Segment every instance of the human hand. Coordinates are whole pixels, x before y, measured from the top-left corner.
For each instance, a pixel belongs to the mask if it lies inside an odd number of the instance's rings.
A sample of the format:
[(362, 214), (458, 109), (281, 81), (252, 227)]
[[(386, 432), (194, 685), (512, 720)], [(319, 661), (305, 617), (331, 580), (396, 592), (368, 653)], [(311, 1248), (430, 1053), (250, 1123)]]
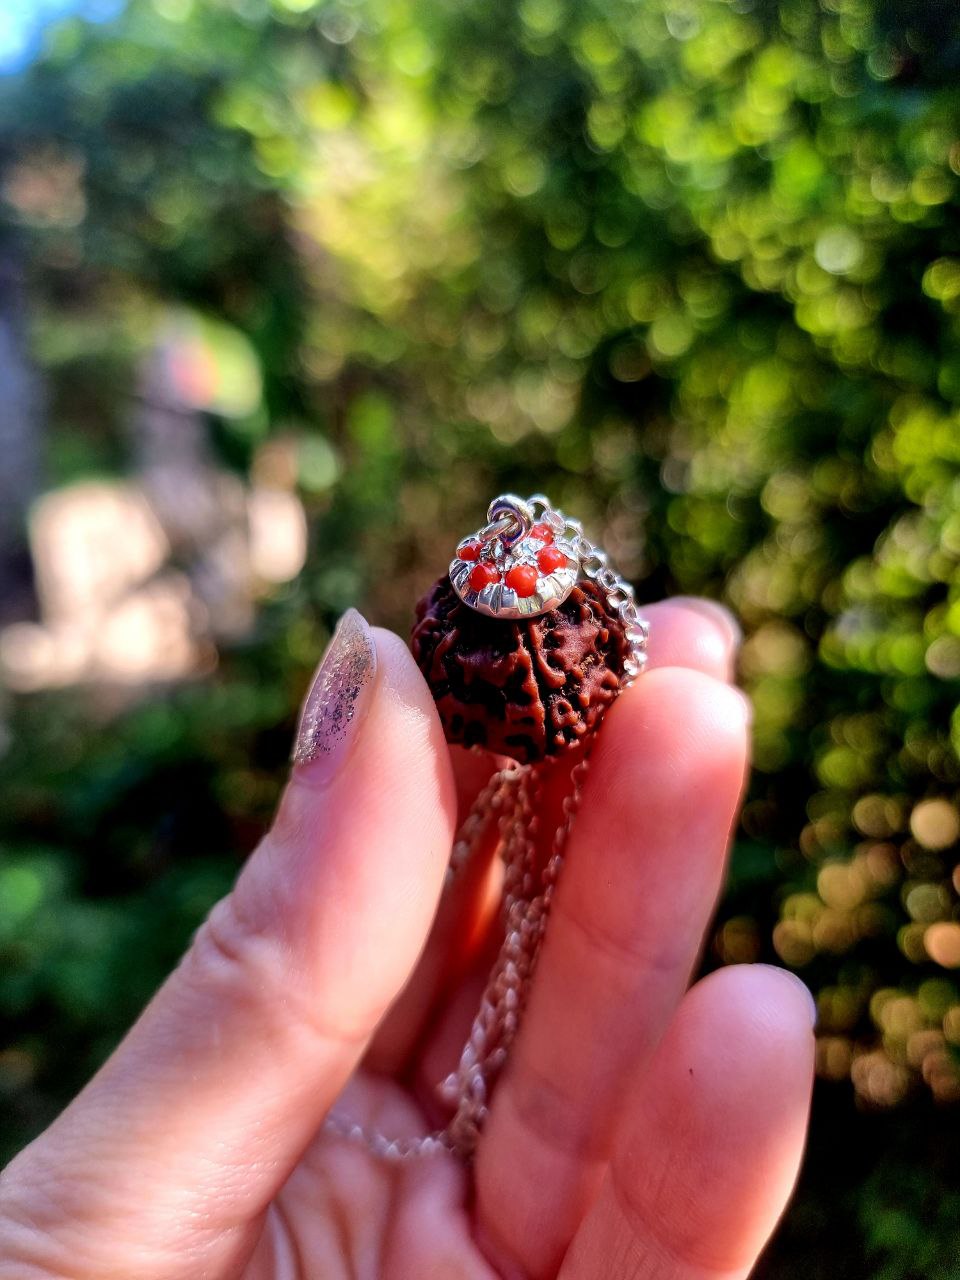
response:
[(428, 690), (401, 640), (350, 615), (329, 652), (304, 722), (307, 737), (271, 830), (124, 1042), (77, 1099), (0, 1177), (0, 1280), (317, 1280), (350, 1275), (380, 1280), (516, 1278), (726, 1280), (747, 1275), (783, 1209), (796, 1175), (807, 1119), (813, 1059), (812, 1000), (796, 978), (763, 965), (724, 968), (685, 992), (713, 908), (745, 774), (749, 716), (745, 699), (729, 685), (734, 629), (706, 602), (675, 600), (650, 608), (652, 669), (615, 703), (600, 732), (530, 999), (471, 1168), (444, 1152), (389, 1164), (322, 1128), (330, 1108), (394, 1136), (427, 1133), (438, 1120), (431, 1087), (455, 1065), (489, 967), (494, 902), (482, 858), (436, 909), (456, 820), (492, 765), (446, 746)]

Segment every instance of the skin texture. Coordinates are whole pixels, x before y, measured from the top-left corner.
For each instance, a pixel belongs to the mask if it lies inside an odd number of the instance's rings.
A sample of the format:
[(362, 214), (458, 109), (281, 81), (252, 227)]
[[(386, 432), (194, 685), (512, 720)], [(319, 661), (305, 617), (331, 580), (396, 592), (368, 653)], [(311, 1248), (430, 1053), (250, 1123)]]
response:
[[(440, 1118), (431, 1087), (453, 1064), (470, 1022), (495, 943), (493, 862), (482, 856), (451, 895), (439, 898), (455, 824), (494, 762), (446, 748), (427, 688), (401, 640), (377, 630), (377, 687), (342, 768), (323, 778), (308, 764), (295, 768), (272, 829), (120, 1048), (62, 1116), (0, 1175), (0, 1280), (339, 1280), (478, 1280), (745, 1277), (784, 1208), (801, 1156), (812, 1076), (812, 1009), (807, 990), (789, 974), (763, 966), (728, 968), (687, 989), (715, 900), (746, 771), (749, 707), (729, 682), (737, 636), (727, 617), (705, 602), (677, 600), (651, 607), (651, 671), (617, 701), (603, 724), (526, 1015), (471, 1169), (444, 1155), (388, 1166), (321, 1129), (329, 1108), (396, 1136), (426, 1132)], [(546, 830), (565, 781), (560, 770), (548, 788)]]

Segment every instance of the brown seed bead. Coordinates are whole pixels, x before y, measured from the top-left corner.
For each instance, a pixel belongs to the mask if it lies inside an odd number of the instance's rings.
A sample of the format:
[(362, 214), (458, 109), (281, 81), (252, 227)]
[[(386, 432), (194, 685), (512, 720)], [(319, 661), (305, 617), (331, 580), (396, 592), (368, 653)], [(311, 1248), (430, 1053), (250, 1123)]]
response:
[(593, 581), (578, 582), (560, 608), (528, 620), (512, 621), (487, 617), (460, 601), (446, 575), (418, 602), (411, 640), (412, 653), (432, 690), (448, 742), (481, 746), (525, 764), (558, 754), (580, 742), (596, 725), (617, 694), (629, 646), (619, 617), (607, 607), (602, 591)]

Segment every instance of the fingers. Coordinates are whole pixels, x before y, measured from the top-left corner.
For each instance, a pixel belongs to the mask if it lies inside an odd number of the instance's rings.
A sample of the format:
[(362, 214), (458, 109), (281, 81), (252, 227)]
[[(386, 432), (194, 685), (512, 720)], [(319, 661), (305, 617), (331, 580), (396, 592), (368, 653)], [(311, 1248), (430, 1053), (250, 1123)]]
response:
[[(285, 1179), (354, 1066), (372, 1030), (414, 965), (435, 908), (454, 825), (455, 799), (447, 751), (430, 695), (403, 642), (386, 632), (372, 633), (351, 610), (323, 667), (304, 715), (305, 738), (274, 827), (246, 866), (233, 892), (215, 909), (185, 958), (112, 1059), (54, 1126), (10, 1167), (0, 1190), (0, 1219), (16, 1233), (19, 1271), (0, 1268), (0, 1276), (30, 1274), (24, 1260), (70, 1276), (149, 1277), (188, 1274), (173, 1263), (189, 1255), (191, 1275), (234, 1275), (251, 1241), (250, 1226)], [(62, 1219), (71, 1222), (70, 1258), (49, 1258), (64, 1242), (41, 1227)]]
[(648, 646), (649, 668), (675, 666), (687, 667), (724, 680), (731, 679), (741, 636), (740, 628), (728, 609), (714, 601), (698, 597), (675, 597), (641, 608), (650, 625), (650, 633)]
[(699, 672), (674, 668), (651, 671), (614, 705), (601, 732), (570, 841), (530, 999), (508, 1066), (499, 1084), (477, 1159), (478, 1212), (495, 1261), (509, 1262), (533, 1277), (553, 1275), (604, 1169), (625, 1083), (656, 1044), (689, 980), (720, 886), (725, 855), (743, 784), (747, 757), (748, 704), (738, 690)]
[[(450, 877), (427, 940), (414, 973), (378, 1029), (364, 1062), (366, 1068), (383, 1075), (401, 1075), (429, 1022), (467, 973), (498, 909), (502, 877), (495, 855), (499, 837), (497, 814), (491, 813), (479, 824), (471, 837), (471, 854), (466, 864)], [(486, 764), (482, 786), (491, 780), (493, 758), (486, 754), (470, 757), (470, 764)], [(461, 769), (456, 777), (459, 792), (465, 778), (477, 771)]]
[(560, 1271), (561, 1280), (621, 1280), (641, 1276), (648, 1280), (732, 1280), (747, 1276), (779, 1219), (795, 1181), (803, 1147), (813, 1075), (813, 1001), (799, 981), (783, 971), (758, 965), (733, 967), (711, 975), (688, 993), (644, 1077), (637, 1079), (621, 1125), (615, 1151), (600, 1194), (570, 1248)]
[[(472, 961), (475, 965), (484, 942), (484, 927), (498, 908), (483, 854), (472, 871), (442, 903), (428, 944), (407, 990), (379, 1032), (371, 1052), (370, 1065), (381, 1071), (400, 1071), (415, 1050), (424, 1051), (420, 1039), (432, 1016)], [(725, 680), (731, 677), (741, 630), (726, 607), (705, 599), (678, 597), (642, 607), (650, 624), (649, 667), (685, 666)], [(456, 1013), (444, 1014), (421, 1059), (419, 1074), (428, 1089), (454, 1066), (475, 1009), (467, 1013), (467, 1003), (456, 998)], [(492, 757), (453, 748), (452, 753), (463, 815), (492, 770)], [(549, 831), (552, 818), (559, 815), (568, 786), (569, 769), (558, 768), (545, 791), (542, 830)], [(481, 974), (469, 985), (483, 987)], [(493, 840), (483, 851), (492, 854)]]

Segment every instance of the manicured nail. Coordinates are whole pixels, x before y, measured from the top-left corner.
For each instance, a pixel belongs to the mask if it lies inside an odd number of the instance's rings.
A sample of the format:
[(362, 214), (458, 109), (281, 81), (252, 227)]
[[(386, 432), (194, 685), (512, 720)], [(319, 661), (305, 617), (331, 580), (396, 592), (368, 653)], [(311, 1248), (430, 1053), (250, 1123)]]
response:
[(368, 624), (358, 611), (351, 608), (341, 618), (315, 676), (303, 707), (293, 757), (295, 766), (309, 766), (313, 777), (321, 782), (331, 779), (341, 766), (369, 709), (376, 676), (377, 659), (375, 642)]
[(681, 596), (673, 599), (700, 614), (715, 624), (721, 631), (726, 641), (734, 651), (739, 649), (743, 637), (741, 627), (731, 611), (724, 605), (716, 601), (702, 597)]

